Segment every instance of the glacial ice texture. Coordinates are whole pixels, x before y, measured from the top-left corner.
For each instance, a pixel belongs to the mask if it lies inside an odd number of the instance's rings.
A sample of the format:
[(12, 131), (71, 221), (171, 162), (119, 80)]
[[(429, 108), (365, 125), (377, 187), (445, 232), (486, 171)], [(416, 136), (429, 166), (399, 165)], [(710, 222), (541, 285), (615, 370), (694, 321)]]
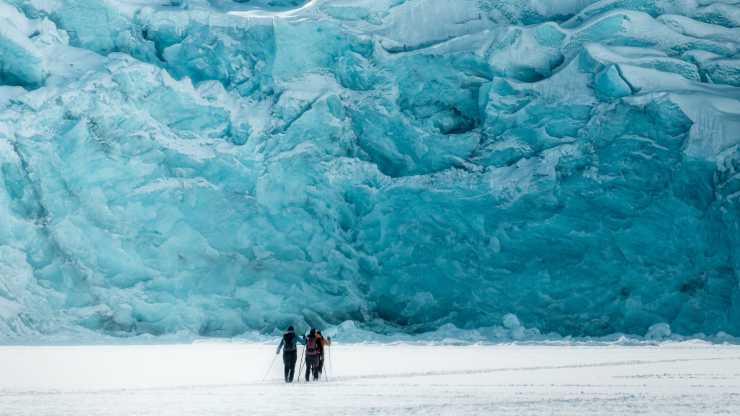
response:
[(466, 330), (504, 325), (577, 336), (654, 333), (740, 335), (740, 3), (729, 0), (341, 0), (232, 2), (227, 0), (0, 0), (0, 340), (89, 331), (116, 336), (181, 333), (227, 337), (253, 330), (268, 332), (291, 323), (325, 326), (351, 321), (370, 331), (418, 333), (451, 326)]

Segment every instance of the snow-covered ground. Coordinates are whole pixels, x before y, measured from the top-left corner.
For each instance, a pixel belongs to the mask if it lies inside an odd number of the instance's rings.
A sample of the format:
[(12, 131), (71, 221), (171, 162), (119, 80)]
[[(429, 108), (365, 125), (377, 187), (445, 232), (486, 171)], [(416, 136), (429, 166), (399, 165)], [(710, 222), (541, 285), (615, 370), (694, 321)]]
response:
[(523, 345), (479, 346), (345, 345), (333, 346), (327, 380), (320, 383), (285, 385), (279, 381), (281, 362), (277, 359), (265, 382), (261, 381), (274, 355), (274, 346), (236, 343), (198, 343), (190, 345), (30, 347), (0, 347), (0, 415), (234, 415), (318, 414), (327, 415), (422, 415), (512, 414), (521, 415), (625, 414), (678, 415), (740, 414), (740, 347), (711, 345), (696, 342), (653, 346), (571, 346)]

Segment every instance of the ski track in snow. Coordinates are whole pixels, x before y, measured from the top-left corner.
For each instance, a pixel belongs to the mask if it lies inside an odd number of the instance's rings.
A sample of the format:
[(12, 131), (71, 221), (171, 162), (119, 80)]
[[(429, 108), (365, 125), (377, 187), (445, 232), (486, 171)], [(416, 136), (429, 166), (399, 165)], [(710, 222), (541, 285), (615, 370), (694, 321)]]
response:
[(627, 414), (672, 415), (738, 414), (740, 410), (740, 347), (691, 343), (654, 346), (469, 346), (339, 345), (333, 347), (327, 378), (321, 383), (285, 385), (279, 381), (282, 364), (278, 356), (265, 382), (261, 380), (275, 354), (273, 345), (222, 343), (186, 345), (46, 347), (0, 347), (0, 415), (272, 415), (281, 413), (318, 412), (329, 415), (414, 415), (418, 414), (465, 415), (500, 414), (533, 415), (623, 415)]

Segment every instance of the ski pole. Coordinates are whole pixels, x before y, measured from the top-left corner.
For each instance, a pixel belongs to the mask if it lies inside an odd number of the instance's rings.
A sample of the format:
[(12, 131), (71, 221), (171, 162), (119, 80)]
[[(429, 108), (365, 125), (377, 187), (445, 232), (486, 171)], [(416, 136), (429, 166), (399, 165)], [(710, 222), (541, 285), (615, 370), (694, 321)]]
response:
[(263, 381), (264, 382), (267, 376), (268, 376), (272, 369), (276, 360), (278, 354), (275, 354), (275, 355), (272, 360), (269, 367), (265, 373), (261, 381)]
[(328, 382), (329, 380), (328, 374), (329, 370), (328, 365), (329, 367), (328, 359), (329, 361), (330, 354), (329, 349), (327, 346), (326, 357), (326, 361), (323, 370), (324, 379)]
[(330, 367), (333, 371), (331, 360), (331, 350), (330, 346), (327, 346), (327, 366), (325, 374), (325, 379), (328, 383), (329, 379), (328, 374)]
[(306, 347), (304, 345), (304, 348), (302, 352), (300, 361), (299, 368), (297, 376), (298, 376), (297, 380), (297, 384), (301, 382), (302, 375), (301, 377), (303, 365), (304, 363), (304, 359)]

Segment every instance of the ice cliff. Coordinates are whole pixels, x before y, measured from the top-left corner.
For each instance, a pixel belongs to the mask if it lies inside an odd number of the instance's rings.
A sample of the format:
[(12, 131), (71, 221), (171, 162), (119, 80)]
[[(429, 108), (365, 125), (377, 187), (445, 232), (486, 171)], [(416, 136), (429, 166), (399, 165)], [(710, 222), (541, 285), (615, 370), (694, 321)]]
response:
[(116, 336), (182, 333), (228, 337), (251, 330), (269, 332), (290, 322), (326, 326), (348, 321), (368, 330), (416, 333), (454, 326), (463, 330), (500, 325), (503, 320), (565, 335), (641, 334), (664, 323), (676, 334), (740, 334), (740, 2), (733, 0), (318, 0), (307, 2), (291, 0), (0, 0), (0, 340), (88, 330)]

